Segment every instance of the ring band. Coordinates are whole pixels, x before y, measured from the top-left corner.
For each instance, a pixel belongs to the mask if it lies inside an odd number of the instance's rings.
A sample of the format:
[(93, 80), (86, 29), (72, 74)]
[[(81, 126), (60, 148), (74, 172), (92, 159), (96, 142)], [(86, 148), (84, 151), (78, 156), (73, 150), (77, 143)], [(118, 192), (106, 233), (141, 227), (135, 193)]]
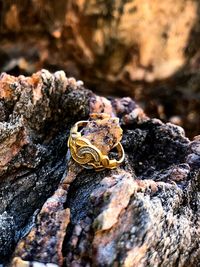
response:
[(90, 141), (86, 138), (82, 136), (80, 132), (78, 132), (79, 127), (83, 127), (87, 125), (88, 121), (79, 121), (71, 128), (70, 135), (68, 141), (68, 146), (70, 150), (72, 158), (78, 163), (87, 169), (94, 169), (98, 171), (102, 170), (106, 168), (109, 169), (113, 169), (118, 167), (124, 160), (125, 154), (124, 155), (124, 150), (120, 142), (118, 143), (114, 146), (117, 150), (119, 159), (109, 159), (109, 157), (108, 156), (103, 154), (96, 146), (92, 145)]

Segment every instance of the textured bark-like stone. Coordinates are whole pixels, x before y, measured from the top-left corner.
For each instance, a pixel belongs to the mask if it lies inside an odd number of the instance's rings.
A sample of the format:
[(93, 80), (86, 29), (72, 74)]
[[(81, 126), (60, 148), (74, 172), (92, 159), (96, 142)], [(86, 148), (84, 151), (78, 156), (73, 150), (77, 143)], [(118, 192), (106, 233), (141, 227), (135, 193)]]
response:
[(91, 120), (89, 121), (84, 129), (84, 133), (83, 136), (89, 140), (90, 140), (91, 144), (96, 146), (104, 155), (107, 155), (110, 151), (117, 143), (121, 141), (122, 137), (122, 130), (119, 124), (119, 119), (115, 117), (115, 118), (110, 117), (110, 114), (108, 117), (106, 113), (101, 113), (101, 115), (98, 114), (100, 113), (92, 113), (90, 116)]
[[(66, 147), (67, 136), (71, 125), (75, 120), (88, 117), (89, 111), (89, 96), (91, 92), (82, 89), (81, 82), (77, 82), (73, 79), (67, 79), (62, 71), (58, 72), (53, 75), (44, 70), (35, 74), (31, 77), (26, 78), (22, 75), (17, 78), (2, 73), (0, 80), (1, 103), (3, 104), (4, 117), (0, 123), (0, 145), (1, 149), (0, 156), (0, 211), (2, 218), (0, 226), (0, 259), (2, 260), (10, 255), (11, 249), (15, 243), (23, 234), (27, 226), (31, 222), (34, 211), (41, 208), (44, 202), (55, 190), (66, 169), (66, 157), (67, 145)], [(7, 233), (8, 237), (5, 241), (5, 233)]]
[[(34, 226), (31, 230), (27, 237), (20, 242), (19, 243), (15, 252), (16, 255), (20, 255), (23, 260), (32, 260), (34, 257), (34, 261), (46, 263), (53, 263), (62, 266), (63, 263), (62, 248), (63, 241), (66, 233), (66, 229), (68, 225), (70, 216), (69, 209), (64, 209), (63, 206), (66, 200), (66, 194), (67, 190), (62, 189), (64, 188), (60, 188), (56, 190), (53, 196), (48, 199), (45, 203), (37, 217), (37, 220)], [(21, 266), (20, 257), (14, 257), (13, 262), (13, 266)]]
[[(192, 141), (185, 137), (183, 129), (170, 123), (164, 124), (160, 120), (147, 117), (143, 111), (131, 98), (109, 99), (97, 96), (83, 86), (82, 82), (66, 78), (64, 72), (57, 72), (53, 74), (43, 70), (27, 78), (23, 76), (15, 77), (3, 74), (0, 80), (0, 87), (3, 115), (0, 123), (1, 131), (0, 199), (2, 203), (0, 209), (0, 262), (7, 262), (11, 266), (49, 266), (53, 264), (59, 266), (177, 266), (198, 266), (200, 260), (199, 239), (199, 226), (200, 206), (199, 199), (200, 142), (198, 136)], [(88, 119), (90, 114), (96, 112), (104, 112), (119, 118), (123, 133), (122, 142), (126, 155), (124, 163), (117, 169), (98, 172), (81, 168), (70, 159), (67, 150), (67, 140), (71, 126), (80, 119)], [(95, 124), (96, 134), (99, 128)], [(91, 132), (89, 127), (86, 132)]]

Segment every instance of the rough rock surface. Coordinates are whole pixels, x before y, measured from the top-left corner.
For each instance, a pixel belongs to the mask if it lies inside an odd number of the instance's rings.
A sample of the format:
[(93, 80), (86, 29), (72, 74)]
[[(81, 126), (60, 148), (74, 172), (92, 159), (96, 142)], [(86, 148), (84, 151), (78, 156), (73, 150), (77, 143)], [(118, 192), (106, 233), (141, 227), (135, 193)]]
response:
[(85, 127), (84, 126), (83, 133), (83, 137), (87, 138), (91, 143), (91, 144), (96, 146), (104, 155), (107, 155), (110, 151), (117, 143), (121, 141), (122, 137), (122, 130), (119, 124), (119, 119), (115, 117), (114, 118), (109, 115), (106, 113), (94, 113), (90, 114), (90, 119)]
[(31, 74), (42, 68), (47, 68), (52, 71), (63, 69), (69, 75), (83, 80), (93, 88), (104, 95), (129, 95), (142, 102), (146, 111), (150, 114), (165, 120), (169, 120), (183, 126), (192, 137), (200, 131), (200, 118), (199, 111), (200, 99), (199, 95), (200, 89), (199, 61), (200, 55), (199, 45), (200, 17), (200, 2), (195, 0), (156, 0), (152, 1), (146, 0), (114, 0), (110, 1), (104, 0), (54, 0), (48, 1), (40, 0), (34, 1), (20, 0), (16, 1), (6, 0), (0, 0), (0, 71), (5, 71), (17, 75), (22, 73)]
[[(183, 129), (170, 123), (164, 124), (160, 120), (148, 118), (140, 107), (131, 98), (111, 99), (97, 96), (89, 90), (85, 89), (82, 82), (66, 77), (62, 71), (51, 74), (45, 69), (29, 77), (14, 77), (3, 73), (0, 78), (0, 104), (1, 108), (0, 137), (1, 156), (0, 169), (0, 261), (9, 266), (92, 266), (168, 266), (189, 267), (199, 266), (200, 256), (199, 242), (200, 194), (199, 174), (200, 166), (200, 140), (198, 136), (192, 141), (185, 137)], [(88, 119), (90, 114), (96, 112), (104, 112), (119, 118), (123, 133), (122, 143), (126, 154), (125, 162), (118, 169), (99, 172), (83, 169), (72, 161), (67, 150), (67, 140), (71, 126), (80, 119)]]

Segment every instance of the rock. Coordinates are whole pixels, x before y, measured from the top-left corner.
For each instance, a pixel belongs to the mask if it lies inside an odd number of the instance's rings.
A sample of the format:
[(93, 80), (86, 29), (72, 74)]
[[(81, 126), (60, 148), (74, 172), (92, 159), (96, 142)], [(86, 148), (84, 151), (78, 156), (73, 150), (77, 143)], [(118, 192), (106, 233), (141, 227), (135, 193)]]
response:
[[(0, 186), (1, 190), (0, 199), (1, 202), (0, 213), (4, 215), (6, 210), (8, 220), (12, 219), (14, 227), (9, 224), (5, 224), (0, 233), (1, 261), (4, 257), (9, 257), (11, 250), (11, 244), (17, 242), (31, 220), (31, 218), (36, 210), (41, 208), (45, 200), (52, 195), (59, 183), (66, 169), (67, 133), (68, 133), (72, 122), (71, 118), (85, 118), (89, 112), (89, 96), (91, 92), (82, 90), (80, 86), (75, 80), (67, 79), (62, 72), (58, 72), (53, 75), (45, 70), (43, 70), (30, 77), (19, 76), (18, 78), (5, 74), (1, 74), (0, 83), (1, 100), (4, 105), (4, 113), (7, 114), (5, 121), (0, 122), (0, 144), (1, 148), (0, 157)], [(7, 232), (8, 238), (7, 242), (5, 242), (5, 232)], [(10, 235), (13, 239), (9, 241)], [(64, 115), (68, 113), (69, 116)]]
[[(0, 143), (1, 149), (0, 182), (1, 193), (0, 222), (0, 261), (10, 266), (130, 266), (198, 266), (200, 260), (199, 239), (199, 173), (198, 156), (199, 138), (189, 141), (181, 127), (169, 123), (165, 124), (159, 120), (149, 118), (139, 106), (130, 98), (108, 99), (96, 95), (83, 87), (82, 83), (67, 78), (62, 71), (52, 74), (43, 69), (30, 77), (15, 77), (3, 74), (0, 80), (0, 100), (2, 104), (4, 121), (0, 122), (1, 132)], [(120, 125), (123, 129), (122, 144), (125, 150), (125, 161), (117, 169), (98, 172), (84, 169), (71, 160), (67, 148), (68, 131), (77, 120), (89, 120), (90, 113), (100, 113), (105, 112), (112, 116), (118, 117)], [(89, 137), (93, 128), (89, 126), (85, 131)], [(95, 123), (95, 135), (102, 129)], [(103, 121), (109, 126), (116, 120)], [(100, 144), (104, 149), (105, 143)], [(108, 127), (110, 132), (113, 127)]]
[[(35, 225), (31, 230), (29, 234), (19, 243), (15, 251), (16, 256), (17, 255), (21, 257), (14, 257), (12, 266), (21, 266), (20, 263), (16, 263), (18, 259), (23, 258), (24, 261), (28, 262), (32, 262), (33, 265), (40, 267), (39, 262), (50, 264), (57, 266), (62, 266), (63, 262), (62, 250), (62, 246), (68, 224), (69, 223), (70, 215), (69, 209), (64, 209), (63, 206), (66, 200), (66, 191), (59, 187), (53, 195), (46, 201), (37, 217), (37, 221)], [(36, 263), (33, 264), (34, 260), (38, 262), (38, 266)]]
[(47, 4), (41, 0), (34, 1), (25, 5), (23, 0), (13, 1), (2, 1), (0, 10), (1, 22), (0, 58), (1, 62), (0, 70), (12, 74), (31, 74), (42, 68), (47, 68), (52, 71), (63, 69), (68, 75), (84, 81), (92, 88), (103, 95), (128, 95), (133, 97), (142, 104), (146, 112), (152, 116), (184, 126), (190, 137), (199, 134), (200, 128), (200, 120), (199, 109), (200, 101), (199, 94), (200, 90), (199, 85), (199, 62), (200, 52), (199, 48), (200, 14), (200, 1), (182, 0), (154, 0), (150, 5), (149, 0), (110, 1), (64, 0), (52, 0)]
[(108, 114), (102, 112), (100, 116), (99, 113), (93, 113), (90, 115), (91, 119), (90, 121), (89, 121), (84, 129), (83, 136), (89, 140), (90, 140), (91, 144), (96, 146), (103, 154), (107, 155), (112, 148), (119, 142), (121, 141), (122, 135), (122, 130), (119, 124), (119, 119), (114, 117), (106, 116), (104, 116)]

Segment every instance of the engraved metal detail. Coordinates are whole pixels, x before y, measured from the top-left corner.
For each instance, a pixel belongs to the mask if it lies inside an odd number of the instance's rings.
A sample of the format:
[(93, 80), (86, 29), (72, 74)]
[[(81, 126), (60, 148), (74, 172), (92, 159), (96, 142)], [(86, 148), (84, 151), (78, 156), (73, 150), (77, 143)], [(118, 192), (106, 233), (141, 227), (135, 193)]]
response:
[(75, 124), (75, 125), (71, 130), (70, 136), (68, 140), (68, 146), (70, 149), (71, 155), (74, 160), (85, 168), (90, 169), (94, 168), (96, 170), (102, 170), (106, 168), (111, 169), (113, 169), (120, 165), (124, 158), (124, 152), (123, 148), (119, 142), (116, 147), (118, 151), (120, 158), (119, 160), (110, 160), (107, 155), (102, 154), (100, 150), (98, 148), (91, 144), (89, 140), (81, 136), (81, 135), (78, 131), (78, 127), (79, 123), (82, 127), (85, 122), (86, 121), (82, 121)]

